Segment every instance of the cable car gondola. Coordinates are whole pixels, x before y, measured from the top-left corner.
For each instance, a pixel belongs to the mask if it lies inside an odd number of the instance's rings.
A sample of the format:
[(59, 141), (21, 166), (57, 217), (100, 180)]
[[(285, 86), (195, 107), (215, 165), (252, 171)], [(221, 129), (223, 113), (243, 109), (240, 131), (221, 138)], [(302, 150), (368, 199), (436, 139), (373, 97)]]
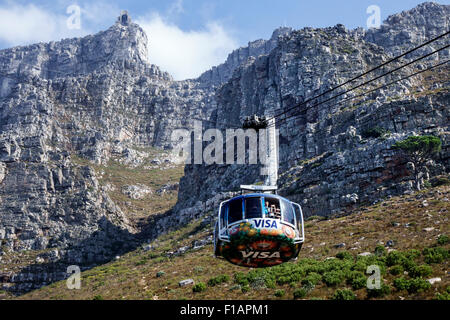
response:
[(275, 266), (296, 258), (299, 253), (304, 241), (304, 230), (302, 209), (300, 205), (278, 195), (266, 192), (276, 191), (276, 187), (266, 186), (241, 186), (241, 190), (249, 190), (255, 193), (242, 194), (220, 204), (214, 235), (214, 248), (216, 257), (220, 256), (232, 263), (241, 266), (257, 268)]

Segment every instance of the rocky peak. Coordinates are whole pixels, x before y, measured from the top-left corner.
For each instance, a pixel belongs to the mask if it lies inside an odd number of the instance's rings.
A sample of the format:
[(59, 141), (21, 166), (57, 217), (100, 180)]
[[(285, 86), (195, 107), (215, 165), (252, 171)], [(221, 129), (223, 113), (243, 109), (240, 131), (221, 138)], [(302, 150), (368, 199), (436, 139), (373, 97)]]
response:
[(139, 62), (148, 63), (148, 37), (142, 28), (138, 24), (133, 23), (127, 11), (122, 11), (121, 15), (118, 18), (117, 22), (107, 30), (104, 34), (100, 33), (98, 34), (101, 38), (101, 48), (105, 55), (109, 55), (114, 60), (120, 60), (141, 63)]
[(280, 36), (283, 36), (290, 33), (293, 29), (289, 27), (280, 27), (276, 29), (272, 32), (271, 40), (278, 40), (276, 39)]
[(122, 65), (127, 68), (140, 68), (148, 64), (148, 37), (140, 26), (132, 22), (127, 13), (120, 16), (115, 24), (105, 31), (79, 38), (65, 39), (44, 44), (44, 43), (16, 47), (0, 51), (0, 71), (3, 75), (36, 76), (47, 79), (68, 76), (85, 75), (103, 69), (109, 65), (114, 64)]
[[(419, 44), (436, 37), (444, 33), (449, 30), (450, 16), (450, 5), (441, 5), (434, 2), (425, 2), (410, 10), (404, 11), (400, 13), (389, 16), (384, 22), (379, 29), (370, 29), (365, 35), (364, 40), (375, 43), (385, 48), (385, 50), (396, 56), (406, 49)], [(437, 48), (444, 43), (446, 43), (446, 39), (442, 39), (432, 45)], [(418, 50), (417, 54), (423, 53)]]

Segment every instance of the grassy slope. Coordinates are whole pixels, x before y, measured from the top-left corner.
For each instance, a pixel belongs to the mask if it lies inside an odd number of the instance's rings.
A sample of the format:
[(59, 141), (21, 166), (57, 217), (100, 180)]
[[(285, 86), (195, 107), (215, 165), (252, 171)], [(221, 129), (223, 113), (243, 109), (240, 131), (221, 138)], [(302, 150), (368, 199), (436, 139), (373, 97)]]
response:
[[(376, 263), (385, 264), (387, 252), (378, 258), (356, 258), (357, 254), (369, 251), (373, 253), (377, 245), (393, 240), (395, 244), (393, 248), (401, 252), (413, 249), (419, 250), (416, 258), (404, 259), (403, 264), (423, 265), (425, 256), (421, 253), (424, 248), (437, 246), (437, 240), (440, 235), (449, 234), (450, 186), (442, 186), (411, 195), (393, 198), (360, 210), (348, 216), (330, 220), (310, 220), (305, 223), (306, 242), (297, 261), (272, 268), (254, 270), (238, 267), (212, 256), (212, 244), (198, 250), (191, 250), (181, 256), (167, 258), (165, 252), (190, 244), (196, 239), (203, 239), (211, 234), (211, 227), (201, 229), (198, 221), (175, 232), (165, 235), (157, 241), (157, 249), (145, 252), (142, 248), (127, 254), (117, 260), (82, 273), (82, 288), (78, 290), (67, 290), (65, 280), (24, 295), (20, 299), (292, 299), (296, 291), (301, 297), (302, 280), (313, 272), (321, 273), (321, 279), (312, 290), (306, 292), (305, 299), (320, 298), (329, 300), (338, 289), (347, 288), (355, 294), (357, 299), (367, 299), (367, 288), (353, 290), (351, 285), (343, 279), (340, 284), (334, 286), (325, 284), (325, 274), (334, 269), (330, 275), (337, 274), (346, 268), (365, 270), (366, 265)], [(411, 279), (409, 275), (400, 274), (395, 276), (390, 273), (394, 266), (386, 266), (386, 272), (383, 276), (383, 282), (391, 288), (390, 292), (381, 298), (388, 299), (434, 299), (438, 292), (444, 293), (450, 285), (448, 257), (441, 262), (427, 264), (432, 268), (431, 273), (423, 278), (441, 277), (442, 281), (421, 292), (409, 292), (405, 290), (397, 290), (393, 284), (394, 279), (403, 277), (407, 280)], [(194, 293), (191, 286), (179, 287), (178, 281), (191, 278), (198, 282), (206, 283), (212, 278), (221, 275), (228, 275), (230, 279), (215, 286), (206, 286), (206, 291)], [(348, 252), (353, 256), (349, 259), (325, 259), (343, 251)], [(450, 245), (447, 243), (438, 245), (449, 251)], [(346, 243), (344, 248), (334, 248), (337, 243)], [(161, 277), (156, 276), (159, 271), (165, 271)], [(432, 227), (431, 231), (423, 230)]]
[[(120, 163), (118, 159), (112, 158), (106, 166), (102, 165), (96, 165), (85, 159), (73, 156), (73, 162), (78, 165), (83, 166), (88, 166), (93, 167), (99, 177), (99, 183), (103, 186), (109, 185), (111, 190), (108, 193), (111, 198), (127, 215), (132, 222), (137, 223), (147, 218), (151, 215), (165, 212), (174, 206), (177, 200), (178, 191), (174, 190), (159, 194), (156, 191), (165, 185), (177, 183), (184, 174), (184, 165), (165, 164), (153, 165), (149, 162), (154, 158), (160, 158), (165, 156), (167, 152), (152, 148), (140, 148), (140, 151), (148, 152), (149, 156), (139, 166), (133, 167)], [(141, 199), (132, 199), (122, 192), (123, 186), (141, 184), (151, 188), (153, 192)]]

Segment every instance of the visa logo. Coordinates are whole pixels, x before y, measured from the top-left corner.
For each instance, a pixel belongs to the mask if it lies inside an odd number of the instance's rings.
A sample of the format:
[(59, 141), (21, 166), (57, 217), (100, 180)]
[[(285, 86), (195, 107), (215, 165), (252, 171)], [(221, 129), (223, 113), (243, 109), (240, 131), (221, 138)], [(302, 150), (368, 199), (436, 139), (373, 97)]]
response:
[(253, 222), (256, 228), (272, 228), (276, 229), (278, 228), (276, 220), (272, 220), (258, 219), (259, 220), (254, 220)]
[(244, 251), (241, 251), (241, 253), (244, 259), (249, 258), (260, 258), (264, 259), (275, 258), (280, 258), (280, 252), (256, 252), (252, 251), (248, 252)]

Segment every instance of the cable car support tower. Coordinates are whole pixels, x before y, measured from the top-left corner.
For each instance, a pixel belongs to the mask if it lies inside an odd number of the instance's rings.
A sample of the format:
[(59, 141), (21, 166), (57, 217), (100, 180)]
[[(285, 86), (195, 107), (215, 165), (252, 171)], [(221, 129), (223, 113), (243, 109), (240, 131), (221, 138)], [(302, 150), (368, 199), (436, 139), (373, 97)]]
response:
[[(259, 134), (259, 156), (264, 165), (261, 169), (261, 175), (266, 176), (263, 186), (249, 185), (241, 185), (241, 190), (269, 192), (277, 193), (278, 185), (277, 187), (278, 173), (278, 137), (274, 117), (268, 118), (265, 116), (259, 117), (254, 115), (251, 117), (246, 117), (243, 126), (244, 129), (255, 129)], [(263, 129), (263, 136), (261, 133), (260, 129)]]

